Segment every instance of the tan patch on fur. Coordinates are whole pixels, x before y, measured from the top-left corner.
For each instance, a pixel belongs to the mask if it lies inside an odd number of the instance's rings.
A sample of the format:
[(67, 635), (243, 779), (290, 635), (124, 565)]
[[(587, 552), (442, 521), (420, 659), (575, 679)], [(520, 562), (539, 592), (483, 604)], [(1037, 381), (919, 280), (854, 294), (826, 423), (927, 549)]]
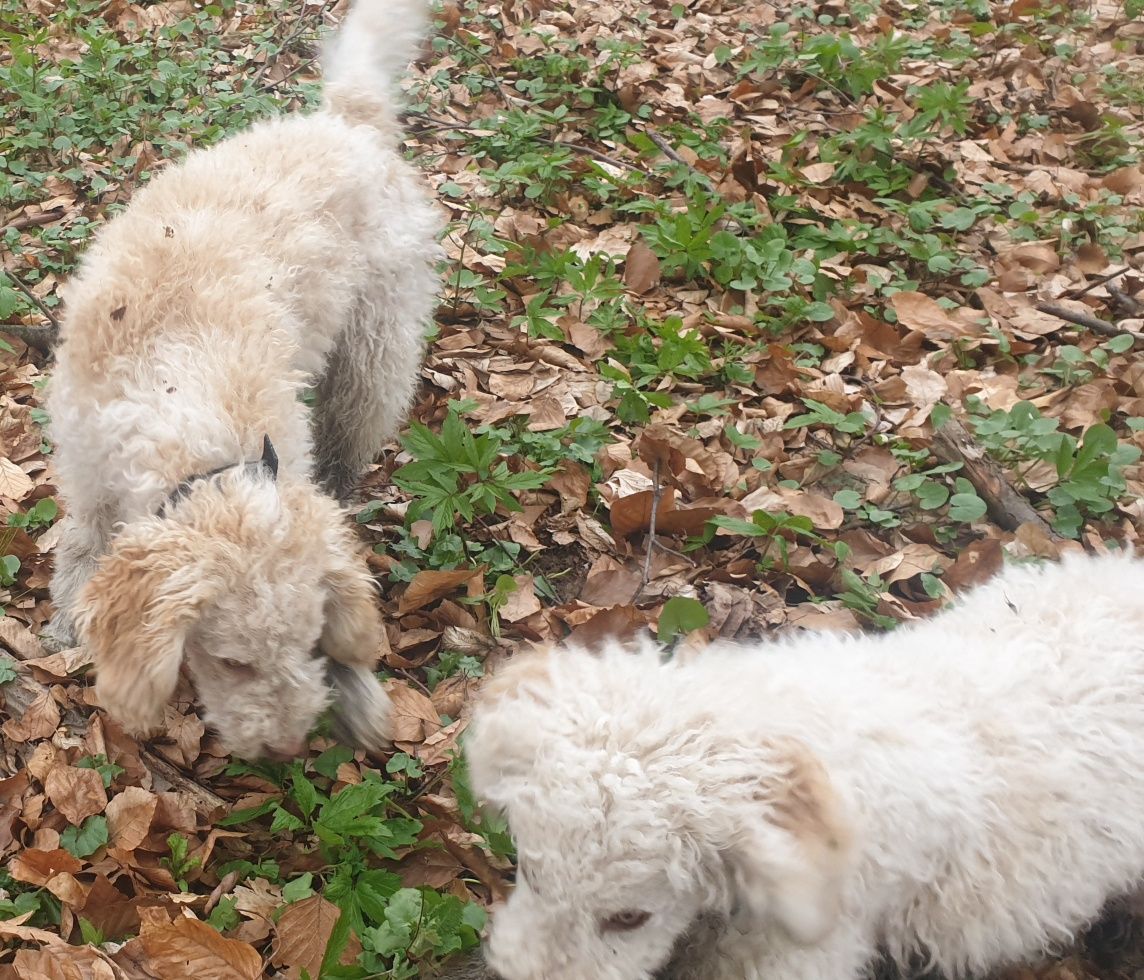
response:
[(795, 739), (784, 739), (781, 744), (781, 750), (789, 766), (789, 778), (774, 803), (774, 823), (791, 834), (805, 846), (816, 847), (835, 852), (846, 850), (851, 843), (851, 835), (842, 815), (841, 803), (825, 769), (807, 746)]
[(545, 646), (526, 652), (519, 653), (483, 683), (480, 693), (481, 700), (487, 702), (518, 695), (522, 686), (526, 684), (533, 688), (550, 685), (549, 673), (553, 651), (551, 646)]
[(193, 549), (185, 534), (160, 536), (153, 547), (126, 545), (109, 554), (81, 594), (77, 618), (81, 637), (92, 653), (97, 671), (96, 695), (109, 713), (131, 731), (145, 731), (161, 722), (163, 707), (175, 688), (183, 652), (183, 637), (212, 593), (214, 577), (205, 570), (188, 575)]

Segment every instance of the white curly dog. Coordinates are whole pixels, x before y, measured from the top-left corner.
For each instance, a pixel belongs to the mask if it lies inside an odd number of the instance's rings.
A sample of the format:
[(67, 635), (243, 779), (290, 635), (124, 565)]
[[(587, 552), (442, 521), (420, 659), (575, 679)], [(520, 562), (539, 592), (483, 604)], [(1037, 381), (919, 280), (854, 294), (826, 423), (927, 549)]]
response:
[(657, 649), (609, 647), (599, 656), (574, 648), (518, 659), (493, 678), (473, 720), (466, 747), (475, 791), (506, 814), (520, 857), (517, 887), (493, 920), (487, 955), (492, 970), (505, 980), (641, 980), (657, 974), (696, 923), (715, 915), (725, 924), (702, 975), (714, 980), (853, 980), (864, 975), (879, 946), (902, 966), (920, 960), (955, 978), (1019, 961), (1073, 937), (1113, 897), (1133, 891), (1144, 879), (1144, 562), (1122, 557), (1073, 557), (1046, 568), (1015, 566), (933, 619), (877, 636), (806, 635), (741, 649), (718, 643), (687, 661), (662, 664)]
[[(209, 721), (228, 750), (245, 756), (297, 754), (334, 688), (351, 735), (371, 747), (382, 740), (388, 701), (372, 672), (380, 647), (380, 623), (373, 583), (340, 507), (322, 488), (343, 495), (401, 422), (413, 397), (438, 282), (438, 217), (418, 174), (401, 156), (395, 85), (420, 43), (428, 20), (424, 0), (358, 0), (326, 56), (324, 103), (318, 111), (268, 120), (161, 173), (101, 232), (65, 292), (66, 314), (48, 399), (59, 487), (68, 515), (51, 588), (56, 611), (48, 636), (59, 646), (80, 639), (94, 651), (101, 705), (134, 733), (158, 726), (185, 660)], [(312, 414), (299, 398), (310, 384), (318, 389)]]

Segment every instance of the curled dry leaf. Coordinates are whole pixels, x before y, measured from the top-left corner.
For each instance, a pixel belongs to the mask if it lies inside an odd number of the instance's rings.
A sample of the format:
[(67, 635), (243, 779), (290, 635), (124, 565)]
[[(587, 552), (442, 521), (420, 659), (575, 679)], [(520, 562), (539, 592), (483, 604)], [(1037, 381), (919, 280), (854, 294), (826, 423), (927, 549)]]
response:
[(82, 869), (82, 863), (67, 851), (62, 849), (47, 851), (28, 847), (11, 860), (8, 867), (9, 873), (15, 880), (38, 886), (46, 885), (50, 879), (61, 873), (76, 874)]
[(904, 291), (894, 294), (890, 301), (900, 323), (909, 329), (918, 331), (932, 341), (948, 341), (960, 338), (980, 336), (984, 329), (972, 320), (959, 317), (946, 310), (930, 297), (921, 293)]
[(165, 978), (183, 977), (198, 980), (259, 980), (263, 975), (261, 956), (250, 945), (225, 938), (212, 927), (194, 918), (179, 915), (170, 924), (143, 920), (141, 935), (127, 943), (116, 957), (121, 963), (124, 959), (149, 971), (151, 976)]
[(463, 585), (475, 579), (484, 572), (484, 565), (480, 567), (450, 571), (425, 570), (417, 573), (399, 600), (399, 613), (404, 614), (422, 608), (450, 594)]
[(392, 702), (391, 726), (392, 739), (395, 743), (416, 744), (421, 742), (441, 728), (440, 718), (430, 698), (404, 681), (392, 680), (385, 685)]

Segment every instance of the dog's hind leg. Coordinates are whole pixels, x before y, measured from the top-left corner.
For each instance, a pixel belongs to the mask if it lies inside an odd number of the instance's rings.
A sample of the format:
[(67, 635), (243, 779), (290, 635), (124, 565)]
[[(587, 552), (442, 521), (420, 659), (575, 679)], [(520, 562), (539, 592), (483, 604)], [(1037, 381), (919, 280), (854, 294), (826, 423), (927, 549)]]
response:
[(417, 387), (424, 344), (420, 322), (399, 322), (393, 313), (360, 303), (346, 330), (338, 338), (317, 388), (313, 427), (317, 478), (326, 490), (344, 501), (366, 466), (376, 459), (384, 445), (403, 423)]

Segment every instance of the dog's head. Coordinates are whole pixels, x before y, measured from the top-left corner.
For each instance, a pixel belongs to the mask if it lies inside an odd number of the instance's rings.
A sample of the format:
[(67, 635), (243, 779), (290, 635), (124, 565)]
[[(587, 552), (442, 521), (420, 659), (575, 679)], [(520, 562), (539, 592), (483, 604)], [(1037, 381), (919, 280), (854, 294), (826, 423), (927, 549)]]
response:
[(494, 914), (488, 946), (489, 965), (506, 980), (645, 980), (658, 975), (700, 921), (721, 921), (797, 943), (814, 943), (834, 927), (850, 852), (841, 808), (822, 767), (800, 741), (739, 736), (715, 722), (720, 704), (701, 707), (703, 657), (688, 665), (661, 665), (654, 650), (635, 654), (613, 649), (598, 657), (572, 648), (514, 662), (491, 682), (474, 716), (465, 748), (476, 792), (505, 815), (516, 842), (519, 864), (516, 889), (504, 907)]
[(109, 714), (136, 735), (158, 727), (185, 661), (210, 724), (227, 750), (245, 757), (293, 757), (305, 749), (307, 735), (331, 697), (330, 689), (356, 700), (341, 711), (355, 731), (377, 742), (387, 698), (371, 671), (379, 649), (381, 626), (372, 582), (338, 506), (309, 487), (283, 485), (231, 472), (195, 489), (169, 517), (138, 521), (123, 530), (81, 595), (77, 616), (81, 639), (93, 651), (97, 674), (96, 695)]

